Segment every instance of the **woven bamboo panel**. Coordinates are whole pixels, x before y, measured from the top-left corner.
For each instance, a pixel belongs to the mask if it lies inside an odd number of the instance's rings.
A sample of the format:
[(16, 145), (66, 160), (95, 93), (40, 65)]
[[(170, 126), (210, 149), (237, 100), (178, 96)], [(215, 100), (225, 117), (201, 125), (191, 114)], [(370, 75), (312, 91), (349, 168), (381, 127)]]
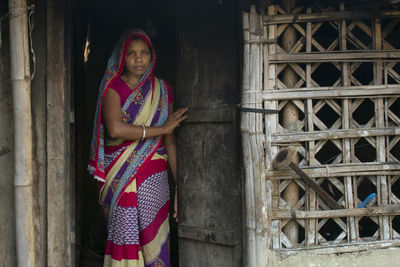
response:
[[(262, 108), (279, 110), (279, 114), (263, 116), (265, 144), (264, 154), (267, 192), (265, 199), (269, 215), (268, 246), (273, 249), (286, 250), (344, 245), (361, 246), (366, 243), (392, 242), (397, 243), (400, 238), (400, 175), (399, 171), (400, 153), (400, 43), (398, 38), (400, 31), (400, 15), (399, 11), (348, 12), (343, 4), (336, 6), (324, 7), (320, 6), (296, 7), (289, 14), (279, 5), (269, 5), (266, 16), (262, 16), (262, 26), (253, 26), (253, 38), (245, 39), (246, 44), (259, 47), (262, 66), (253, 77), (255, 86), (262, 89), (262, 96), (251, 99), (255, 105), (262, 104)], [(298, 153), (298, 165), (303, 169), (342, 206), (344, 210), (332, 210), (291, 170), (276, 171), (271, 169), (271, 162), (280, 149), (289, 146), (296, 146)], [(375, 200), (365, 209), (356, 209), (364, 199), (372, 193), (376, 194)], [(244, 97), (246, 90), (251, 93), (251, 88), (244, 88)], [(252, 103), (244, 101), (243, 105)]]

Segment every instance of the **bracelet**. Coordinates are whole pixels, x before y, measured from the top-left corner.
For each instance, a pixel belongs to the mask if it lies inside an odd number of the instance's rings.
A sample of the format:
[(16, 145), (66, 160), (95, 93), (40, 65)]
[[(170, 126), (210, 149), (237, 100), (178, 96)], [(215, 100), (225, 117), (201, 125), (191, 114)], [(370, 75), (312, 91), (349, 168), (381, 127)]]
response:
[(146, 130), (145, 125), (142, 125), (142, 129), (143, 129), (141, 141), (143, 141), (145, 139), (146, 135)]

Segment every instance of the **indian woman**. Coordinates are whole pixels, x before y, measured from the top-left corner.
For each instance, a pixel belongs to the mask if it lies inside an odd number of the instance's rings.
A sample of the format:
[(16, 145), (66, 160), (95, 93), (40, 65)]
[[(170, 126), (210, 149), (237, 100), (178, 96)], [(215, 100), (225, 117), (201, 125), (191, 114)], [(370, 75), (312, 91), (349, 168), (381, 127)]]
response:
[[(174, 131), (186, 117), (186, 107), (173, 111), (173, 99), (170, 84), (154, 76), (153, 72), (156, 61), (156, 53), (148, 35), (139, 29), (124, 33), (113, 52), (108, 62), (106, 72), (100, 85), (95, 118), (89, 169), (94, 178), (100, 181), (99, 201), (107, 220), (107, 237), (104, 261), (104, 267), (141, 266), (170, 266), (169, 247), (169, 226), (168, 219), (170, 208), (168, 173), (169, 166), (176, 185), (177, 173), (176, 148)], [(177, 218), (177, 198), (175, 193), (173, 218)]]

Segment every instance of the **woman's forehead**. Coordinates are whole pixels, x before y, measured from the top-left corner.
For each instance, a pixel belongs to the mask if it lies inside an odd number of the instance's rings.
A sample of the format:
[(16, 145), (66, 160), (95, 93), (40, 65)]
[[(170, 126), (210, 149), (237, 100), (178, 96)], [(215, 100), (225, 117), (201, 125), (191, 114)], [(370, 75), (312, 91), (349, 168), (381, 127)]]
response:
[(144, 40), (140, 39), (136, 39), (132, 40), (128, 48), (130, 50), (145, 49), (149, 49), (149, 46), (148, 45)]

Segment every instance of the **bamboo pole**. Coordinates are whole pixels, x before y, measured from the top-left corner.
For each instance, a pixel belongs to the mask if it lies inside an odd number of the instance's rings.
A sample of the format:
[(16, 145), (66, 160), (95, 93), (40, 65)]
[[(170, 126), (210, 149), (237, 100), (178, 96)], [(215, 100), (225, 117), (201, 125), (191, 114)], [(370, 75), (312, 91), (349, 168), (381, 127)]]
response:
[[(246, 235), (246, 242), (245, 240), (246, 248), (246, 266), (255, 266), (256, 259), (255, 254), (256, 247), (255, 244), (255, 214), (254, 197), (252, 173), (251, 154), (249, 140), (250, 138), (248, 130), (248, 123), (247, 121), (249, 114), (245, 113), (242, 113), (241, 122), (241, 128), (243, 144), (243, 158), (245, 169), (245, 207), (246, 205), (245, 213)], [(250, 89), (249, 79), (250, 71), (249, 61), (250, 59), (250, 44), (245, 43), (244, 48), (243, 71), (243, 91)], [(244, 41), (250, 40), (249, 13), (243, 13), (243, 23)], [(243, 92), (242, 99), (242, 103), (246, 103), (248, 95)]]
[[(377, 178), (377, 182), (378, 204), (385, 205), (389, 203), (388, 181), (386, 176), (382, 176), (378, 175)], [(385, 127), (385, 113), (384, 109), (385, 103), (383, 98), (374, 98), (375, 110), (375, 124), (378, 127)], [(377, 50), (382, 50), (382, 36), (381, 21), (378, 17), (372, 20), (373, 33), (373, 48)], [(381, 240), (388, 240), (392, 239), (389, 218), (388, 216), (383, 216), (379, 218), (379, 228)], [(386, 157), (385, 136), (377, 136), (376, 139), (376, 162), (386, 162)], [(373, 67), (374, 77), (374, 85), (381, 85), (383, 81), (383, 66), (382, 62), (376, 62)]]
[[(293, 181), (291, 181), (284, 191), (283, 196), (284, 200), (288, 203), (290, 207), (294, 208), (299, 200), (299, 188), (297, 184)], [(293, 103), (289, 102), (283, 110), (283, 127), (288, 129), (291, 124), (299, 119), (299, 111)], [(289, 24), (283, 33), (282, 38), (282, 47), (286, 52), (290, 51), (295, 43), (296, 39), (296, 32), (294, 28)], [(283, 231), (293, 245), (298, 243), (298, 225), (295, 220), (290, 220), (284, 228)], [(295, 86), (297, 79), (297, 75), (288, 65), (283, 72), (283, 82), (287, 87), (292, 88)], [(295, 6), (295, 0), (284, 0), (282, 3), (288, 14)], [(298, 160), (296, 158), (296, 163)]]
[[(346, 208), (354, 208), (354, 198), (353, 193), (352, 178), (351, 176), (347, 176), (344, 178), (345, 192), (345, 202)], [(342, 129), (350, 129), (351, 111), (351, 102), (347, 99), (342, 100)], [(347, 237), (349, 242), (356, 242), (358, 235), (357, 225), (355, 221), (354, 217), (346, 218), (347, 222)], [(346, 21), (339, 21), (339, 46), (342, 51), (346, 51), (347, 49), (346, 35), (347, 33)], [(343, 139), (342, 143), (343, 161), (345, 163), (351, 162), (351, 146), (350, 139)], [(341, 67), (342, 69), (342, 86), (350, 86), (350, 67), (348, 63), (342, 63)], [(340, 12), (345, 10), (344, 2), (339, 5)]]
[(35, 262), (34, 253), (35, 252), (34, 243), (33, 206), (33, 200), (32, 183), (33, 179), (32, 166), (32, 133), (30, 85), (30, 68), (27, 17), (27, 4), (25, 0), (9, 0), (9, 5), (10, 23), (9, 21), (10, 35), (11, 81), (13, 93), (14, 122), (15, 170), (14, 180), (16, 248), (17, 267), (34, 266)]
[[(246, 266), (266, 266), (267, 233), (268, 229), (266, 206), (267, 205), (266, 196), (264, 153), (263, 115), (258, 113), (244, 112), (241, 118), (241, 127), (243, 147), (243, 157), (246, 174), (244, 187), (245, 185), (246, 225)], [(252, 41), (261, 39), (263, 34), (261, 17), (257, 14), (255, 6), (251, 6), (251, 13), (244, 13), (243, 18), (244, 37), (245, 43), (244, 50), (242, 106), (245, 108), (262, 108), (262, 71), (263, 61), (262, 52), (263, 43)]]

